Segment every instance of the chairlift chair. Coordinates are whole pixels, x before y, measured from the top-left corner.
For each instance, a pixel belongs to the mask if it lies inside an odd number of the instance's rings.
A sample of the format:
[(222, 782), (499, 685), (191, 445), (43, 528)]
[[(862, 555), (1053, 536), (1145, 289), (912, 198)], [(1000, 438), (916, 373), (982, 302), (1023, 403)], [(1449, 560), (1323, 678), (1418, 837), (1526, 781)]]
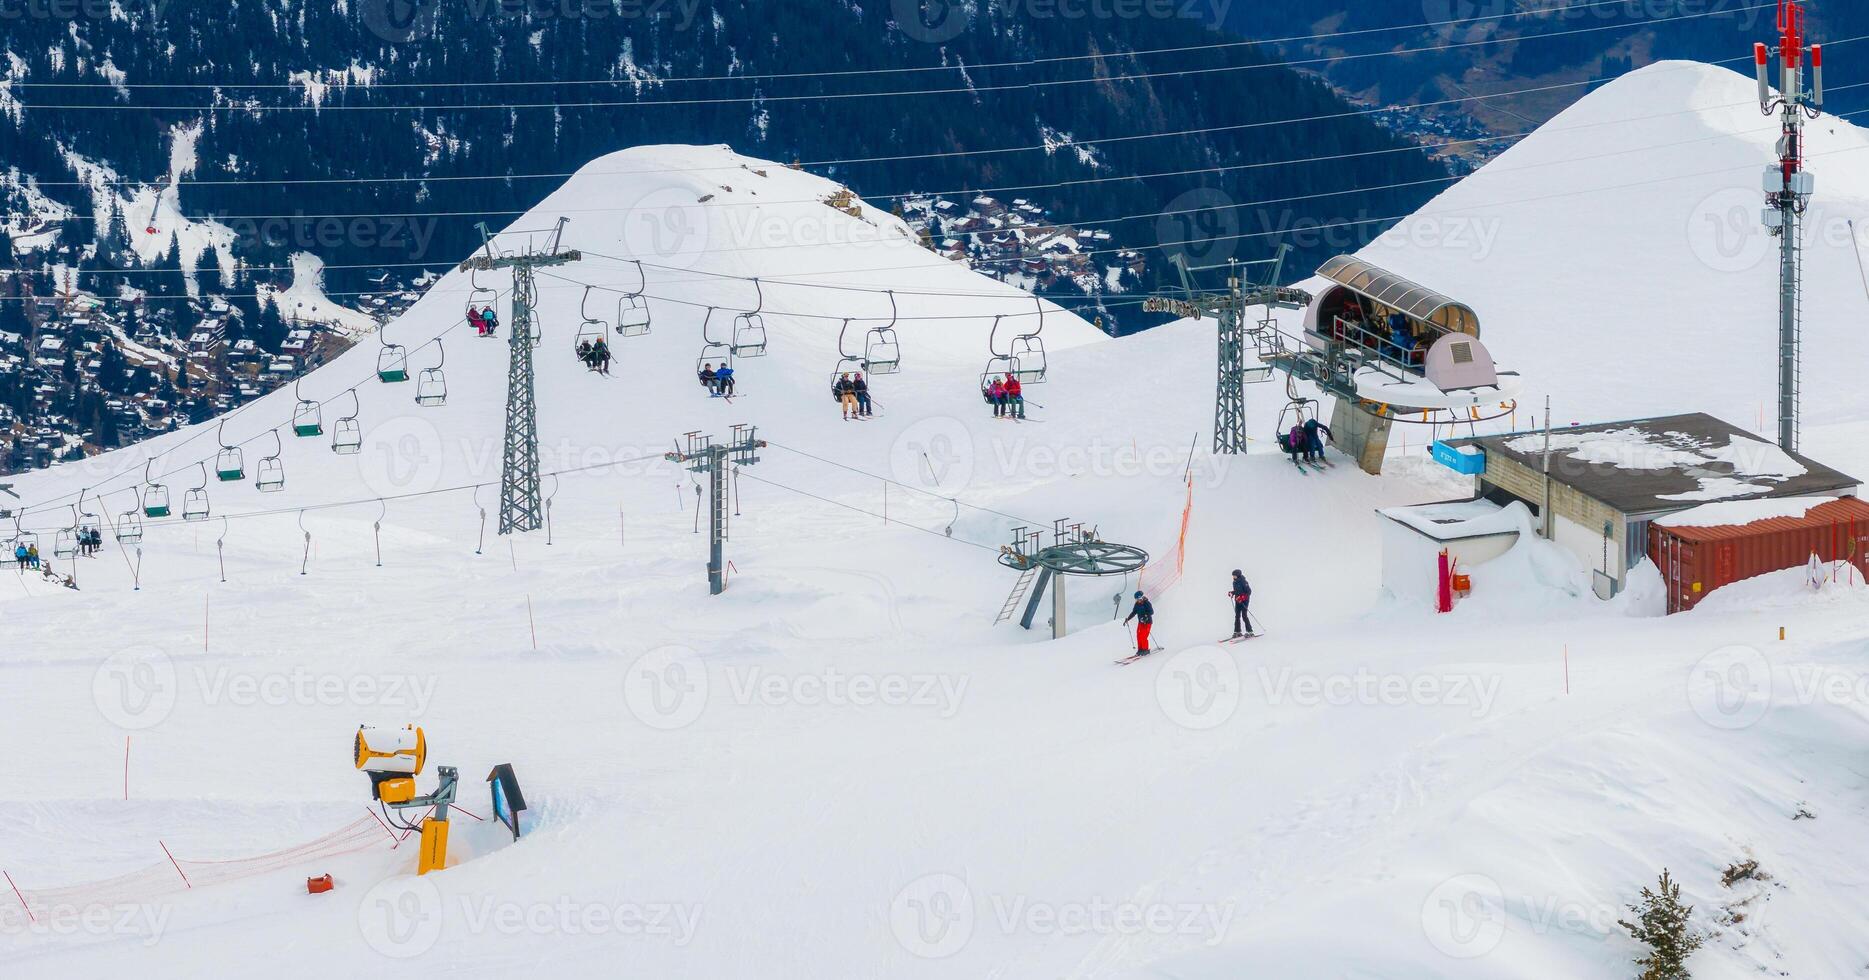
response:
[(361, 449), (361, 429), (358, 421), (359, 401), (354, 388), (350, 392), (353, 399), (353, 409), (351, 413), (336, 420), (333, 433), (332, 450), (335, 454), (346, 455), (359, 453)]
[(1023, 385), (1045, 382), (1047, 365), (1045, 350), (1041, 337), (1045, 315), (1044, 303), (1041, 298), (1033, 297), (1037, 306), (1038, 323), (1030, 333), (1014, 336), (1008, 353), (1016, 362), (1015, 376)]
[(765, 356), (767, 349), (767, 334), (760, 311), (763, 307), (763, 292), (756, 277), (753, 281), (759, 297), (754, 310), (739, 314), (735, 318), (731, 339), (732, 353), (738, 357), (754, 357)]
[(640, 260), (635, 260), (639, 277), (639, 287), (636, 291), (626, 294), (619, 300), (616, 318), (616, 333), (626, 337), (641, 336), (650, 333), (651, 317), (650, 311), (646, 298), (643, 294), (646, 290), (646, 278)]
[(704, 346), (695, 364), (695, 373), (698, 378), (703, 369), (709, 366), (719, 367), (724, 366), (731, 367), (734, 352), (731, 343), (712, 340), (708, 330), (714, 308), (709, 306), (704, 315), (702, 327)]
[(379, 380), (385, 383), (399, 383), (408, 381), (407, 358), (407, 350), (401, 344), (385, 344), (379, 354), (377, 373)]
[(438, 337), (436, 341), (440, 358), (437, 364), (433, 367), (423, 369), (420, 373), (415, 398), (416, 404), (426, 407), (440, 406), (446, 403), (447, 389), (443, 368), (445, 364), (445, 348)]
[(1012, 342), (1010, 355), (1015, 364), (1014, 375), (1022, 384), (1043, 383), (1046, 378), (1046, 356), (1042, 341), (1037, 334), (1017, 335)]
[(900, 346), (895, 327), (897, 315), (893, 291), (888, 291), (892, 309), (891, 319), (887, 324), (870, 329), (865, 337), (864, 364), (870, 374), (894, 374), (900, 369)]
[[(497, 293), (493, 288), (479, 287), (477, 283), (477, 270), (470, 270), (470, 291), (466, 306), (466, 314), (476, 314), (483, 309), (491, 308), (497, 299)], [(487, 331), (479, 336), (488, 337), (497, 337), (497, 331)]]
[(843, 356), (839, 361), (830, 378), (830, 385), (833, 401), (838, 400), (839, 396), (836, 389), (838, 383), (845, 375), (866, 370), (867, 366), (865, 361), (861, 357)]
[(1306, 421), (1317, 418), (1318, 402), (1314, 399), (1292, 397), (1281, 410), (1275, 430), (1275, 441), (1282, 451), (1290, 452), (1288, 444), (1290, 430), (1295, 426), (1302, 426)]
[(197, 487), (187, 490), (184, 496), (182, 515), (183, 520), (193, 522), (206, 520), (210, 513), (210, 507), (207, 489), (208, 478), (205, 463), (198, 463), (201, 473), (201, 483)]
[(142, 516), (138, 507), (134, 507), (119, 515), (118, 519), (113, 527), (113, 533), (116, 540), (124, 544), (132, 544), (139, 543), (143, 536)]
[(144, 516), (151, 518), (164, 518), (169, 516), (171, 512), (169, 494), (165, 485), (155, 482), (150, 474), (150, 469), (153, 464), (153, 459), (146, 462), (145, 485), (141, 496), (141, 500)]
[(581, 323), (574, 342), (574, 351), (587, 342), (593, 343), (607, 335), (609, 331), (609, 324), (589, 314), (587, 307), (591, 286), (586, 286), (580, 305)]
[(991, 402), (990, 388), (993, 381), (1009, 375), (1017, 376), (1019, 365), (1017, 359), (1007, 355), (995, 355), (989, 359), (980, 379), (980, 389), (983, 400)]
[(225, 443), (223, 422), (220, 436), (221, 448), (216, 457), (216, 475), (221, 482), (232, 482), (245, 478), (243, 449)]
[(56, 533), (53, 552), (54, 556), (63, 559), (76, 557), (79, 550), (79, 539), (80, 529), (75, 525), (60, 530)]
[(258, 460), (255, 486), (258, 491), (264, 493), (276, 492), (284, 489), (285, 477), (281, 458), (282, 448), (276, 428), (272, 433), (275, 440), (275, 452)]
[(292, 419), (292, 428), (296, 437), (315, 437), (323, 434), (321, 405), (317, 401), (303, 397), (299, 390), (299, 379), (294, 379), (294, 392), (298, 400)]

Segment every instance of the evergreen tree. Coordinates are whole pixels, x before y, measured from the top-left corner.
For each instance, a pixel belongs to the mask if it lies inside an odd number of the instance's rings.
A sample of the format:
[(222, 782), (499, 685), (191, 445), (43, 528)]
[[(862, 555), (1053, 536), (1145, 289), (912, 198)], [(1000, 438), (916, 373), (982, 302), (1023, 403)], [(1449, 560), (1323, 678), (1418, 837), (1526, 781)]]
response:
[(1694, 908), (1682, 904), (1679, 899), (1680, 888), (1665, 868), (1655, 889), (1643, 887), (1640, 901), (1627, 907), (1635, 916), (1637, 922), (1619, 920), (1618, 924), (1630, 932), (1635, 939), (1649, 947), (1649, 953), (1633, 961), (1642, 969), (1637, 980), (1688, 980), (1691, 976), (1685, 965), (1686, 958), (1702, 945), (1706, 937), (1690, 928), (1689, 922)]

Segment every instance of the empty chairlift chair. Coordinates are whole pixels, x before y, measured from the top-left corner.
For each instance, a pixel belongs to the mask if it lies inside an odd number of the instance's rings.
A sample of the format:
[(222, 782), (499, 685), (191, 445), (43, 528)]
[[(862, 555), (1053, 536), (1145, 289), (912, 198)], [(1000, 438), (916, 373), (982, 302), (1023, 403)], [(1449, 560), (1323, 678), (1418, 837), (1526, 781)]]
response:
[(627, 337), (642, 336), (651, 332), (651, 314), (646, 298), (643, 294), (646, 289), (646, 280), (642, 268), (642, 264), (639, 259), (636, 263), (639, 276), (639, 287), (637, 291), (626, 294), (619, 300), (615, 328), (618, 334)]
[(293, 413), (292, 424), (294, 435), (301, 438), (318, 436), (323, 434), (321, 406), (319, 402), (303, 397), (299, 392), (299, 379), (294, 380), (294, 393), (298, 400)]
[(893, 374), (900, 370), (900, 347), (895, 327), (897, 316), (893, 291), (889, 291), (892, 313), (889, 323), (872, 329), (868, 332), (865, 342), (864, 364), (870, 374)]
[(133, 508), (120, 514), (118, 519), (113, 528), (113, 532), (117, 541), (124, 544), (136, 544), (142, 540), (143, 532), (142, 516), (138, 508)]
[(438, 337), (436, 341), (440, 358), (437, 365), (422, 370), (417, 380), (415, 400), (418, 405), (426, 407), (433, 407), (445, 404), (447, 397), (447, 389), (444, 371), (445, 361), (445, 348)]
[(1047, 364), (1045, 350), (1041, 337), (1044, 319), (1044, 301), (1035, 297), (1035, 301), (1038, 305), (1038, 323), (1032, 332), (1014, 337), (1008, 353), (1016, 363), (1015, 375), (1022, 384), (1042, 383), (1046, 380)]
[(735, 357), (754, 357), (765, 356), (767, 349), (767, 334), (760, 310), (763, 308), (763, 290), (760, 285), (756, 277), (753, 281), (759, 297), (754, 310), (735, 316), (731, 341), (732, 352)]
[(359, 403), (355, 388), (349, 392), (353, 400), (352, 412), (335, 420), (333, 430), (332, 451), (337, 454), (346, 455), (359, 453), (361, 448), (361, 428), (358, 419)]
[(59, 530), (55, 535), (53, 556), (63, 559), (76, 557), (79, 550), (79, 537), (81, 529), (75, 525)]
[(281, 458), (282, 448), (277, 429), (272, 431), (275, 441), (274, 453), (259, 460), (256, 472), (255, 488), (262, 493), (278, 492), (285, 488), (285, 477)]
[(144, 516), (157, 519), (169, 517), (171, 511), (169, 493), (165, 485), (155, 482), (150, 472), (153, 460), (146, 462), (145, 483), (141, 496), (141, 502)]
[(186, 521), (203, 521), (209, 517), (210, 507), (207, 489), (208, 479), (205, 463), (198, 463), (201, 481), (199, 485), (186, 491), (183, 499), (182, 518)]
[(239, 447), (226, 444), (224, 438), (224, 422), (219, 436), (221, 447), (216, 457), (216, 475), (221, 482), (231, 482), (244, 479), (245, 475), (243, 450)]

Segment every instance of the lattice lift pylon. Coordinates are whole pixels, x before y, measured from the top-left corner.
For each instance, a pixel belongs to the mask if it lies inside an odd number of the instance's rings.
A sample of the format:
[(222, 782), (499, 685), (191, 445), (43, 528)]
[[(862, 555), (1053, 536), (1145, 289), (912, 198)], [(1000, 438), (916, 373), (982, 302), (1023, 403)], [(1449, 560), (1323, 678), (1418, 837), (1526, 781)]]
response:
[(729, 529), (727, 465), (751, 465), (759, 462), (758, 450), (768, 444), (756, 437), (756, 427), (736, 423), (732, 428), (729, 444), (715, 444), (711, 436), (695, 432), (685, 433), (686, 448), (665, 454), (667, 460), (686, 464), (689, 471), (705, 475), (708, 480), (710, 544), (708, 572), (710, 594), (718, 595), (724, 591), (724, 546)]
[(483, 222), (477, 226), (483, 237), (483, 250), (460, 264), (461, 271), (512, 269), (514, 281), (509, 342), (510, 358), (502, 466), (498, 534), (536, 530), (543, 526), (534, 370), (532, 352), (535, 345), (536, 287), (534, 272), (537, 268), (562, 265), (581, 260), (579, 250), (561, 248), (562, 230), (569, 219), (560, 217), (544, 249), (531, 249), (510, 255), (496, 253), (493, 245), (494, 237)]

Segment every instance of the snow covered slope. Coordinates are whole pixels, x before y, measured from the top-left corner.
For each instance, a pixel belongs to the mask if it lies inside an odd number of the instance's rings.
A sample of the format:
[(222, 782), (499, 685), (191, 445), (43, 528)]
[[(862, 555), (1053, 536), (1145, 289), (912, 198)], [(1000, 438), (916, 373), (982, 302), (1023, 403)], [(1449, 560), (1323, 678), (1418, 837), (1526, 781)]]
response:
[[(1212, 332), (1188, 322), (1114, 342), (1055, 310), (1044, 318), (1052, 370), (1024, 424), (992, 420), (976, 393), (992, 315), (1022, 314), (1033, 300), (919, 250), (886, 215), (855, 219), (817, 203), (835, 184), (715, 148), (648, 146), (600, 159), (512, 227), (547, 229), (563, 214), (583, 262), (540, 273), (544, 341), (536, 356), (550, 534), (492, 535), (506, 349), (458, 325), (469, 277), (452, 275), (384, 333), (420, 369), (447, 349), (448, 404), (417, 408), (411, 384), (378, 384), (368, 342), (306, 379), (330, 426), (356, 387), (365, 447), (353, 457), (283, 432), (284, 491), (210, 482), (213, 520), (153, 523), (142, 545), (79, 561), (81, 592), (1, 575), (0, 738), (15, 748), (0, 795), (0, 866), (21, 894), (0, 894), (0, 957), (8, 976), (345, 975), (811, 977), (1625, 976), (1637, 949), (1613, 921), (1665, 865), (1715, 940), (1692, 961), (1698, 977), (1849, 975), (1865, 962), (1861, 742), (1869, 723), (1860, 622), (1869, 593), (1844, 581), (1816, 595), (1777, 583), (1769, 612), (1717, 604), (1664, 621), (1554, 591), (1483, 597), (1445, 618), (1378, 598), (1378, 507), (1454, 497), (1460, 486), (1412, 446), (1375, 479), (1346, 464), (1304, 474), (1274, 454), (1210, 458)], [(1195, 486), (1183, 581), (1158, 601), (1160, 655), (1120, 668), (1129, 579), (1073, 584), (1070, 637), (1053, 642), (992, 621), (1013, 580), (993, 559), (1013, 528), (1069, 517), (1162, 555), (1176, 539), (1187, 474)], [(448, 871), (412, 880), (410, 846), (364, 835), (366, 787), (348, 757), (357, 723), (424, 725), (435, 764), (460, 766), (466, 808), (485, 817), (484, 771), (513, 762), (533, 811), (519, 843), (462, 814)], [(1616, 410), (1723, 408), (1706, 377), (1671, 368), (1628, 390), (1574, 341), (1536, 328), (1571, 308), (1472, 298), (1502, 359), (1560, 397)], [(222, 436), (212, 425), (19, 480), (25, 526), (51, 539), (82, 487), (97, 512), (127, 510), (146, 458), (179, 499)], [(722, 435), (749, 421), (773, 444), (738, 479), (727, 594), (707, 596), (693, 481), (659, 456), (692, 429)], [(887, 320), (887, 296), (799, 283), (896, 290), (905, 370), (875, 383), (880, 419), (845, 423), (827, 393), (838, 325)], [(617, 340), (614, 377), (590, 375), (571, 355), (584, 283), (632, 289), (637, 255), (652, 263), (653, 334)], [(708, 400), (692, 378), (704, 308), (750, 309), (751, 283), (707, 273), (762, 279), (772, 353), (741, 362), (741, 397)], [(1531, 267), (1427, 252), (1389, 263), (1459, 296)], [(242, 408), (225, 427), (253, 467), (293, 408), (289, 391)], [(1575, 256), (1598, 245), (1596, 203), (1552, 212), (1542, 240)], [(1263, 637), (1226, 647), (1228, 570), (1250, 575)], [(1869, 471), (1869, 426), (1813, 431), (1815, 455), (1848, 471)], [(1625, 262), (1671, 262), (1661, 239), (1619, 200), (1634, 240)], [(1248, 390), (1255, 431), (1271, 429), (1283, 394), (1272, 384)], [(577, 218), (592, 202), (638, 204), (619, 226)], [(1721, 870), (1751, 854), (1770, 877), (1721, 885)], [(1672, 212), (1691, 184), (1651, 187), (1648, 204)], [(307, 896), (299, 879), (329, 871), (338, 889)]]

